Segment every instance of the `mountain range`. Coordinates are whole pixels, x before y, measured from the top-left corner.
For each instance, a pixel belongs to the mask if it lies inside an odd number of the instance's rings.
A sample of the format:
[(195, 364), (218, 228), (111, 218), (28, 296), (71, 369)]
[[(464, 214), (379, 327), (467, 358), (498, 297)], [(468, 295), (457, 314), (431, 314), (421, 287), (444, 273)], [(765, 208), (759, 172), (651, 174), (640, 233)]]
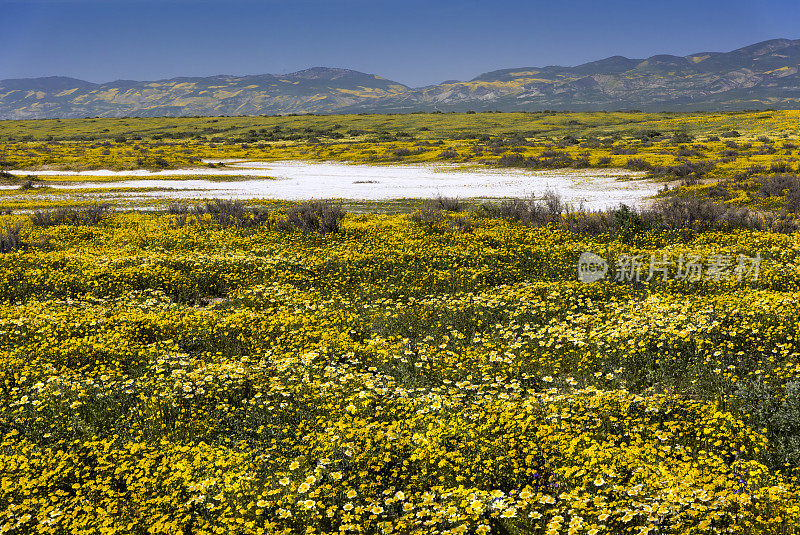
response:
[(566, 110), (578, 111), (636, 109), (647, 111), (718, 111), (772, 108), (779, 109), (800, 109), (800, 40), (773, 39), (727, 52), (702, 52), (685, 56), (657, 55), (641, 60), (615, 56), (576, 66), (518, 67), (487, 72), (467, 81), (449, 81), (416, 89), (378, 76), (346, 69), (318, 67), (282, 75), (270, 75), (187, 77), (155, 81), (119, 80), (101, 84), (65, 77), (49, 77), (0, 80), (0, 119), (21, 119), (142, 116), (247, 115), (302, 113), (335, 113), (492, 110), (509, 111)]

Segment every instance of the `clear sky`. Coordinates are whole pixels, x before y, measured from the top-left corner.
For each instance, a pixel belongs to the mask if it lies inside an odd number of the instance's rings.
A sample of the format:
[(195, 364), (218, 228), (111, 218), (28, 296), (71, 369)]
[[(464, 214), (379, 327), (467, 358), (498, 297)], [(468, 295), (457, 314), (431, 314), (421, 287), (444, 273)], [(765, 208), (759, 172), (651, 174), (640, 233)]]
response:
[(550, 65), (574, 65), (617, 54), (638, 59), (662, 52), (679, 55), (708, 51), (726, 51), (771, 38), (800, 38), (800, 0), (556, 0), (552, 1), (322, 0), (0, 0), (0, 79), (56, 75), (71, 76), (95, 82), (123, 79), (151, 80), (181, 76), (278, 73), (282, 74), (314, 66), (342, 67), (372, 73), (413, 86), (437, 83), (447, 79), (470, 79), (483, 72), (501, 68)]

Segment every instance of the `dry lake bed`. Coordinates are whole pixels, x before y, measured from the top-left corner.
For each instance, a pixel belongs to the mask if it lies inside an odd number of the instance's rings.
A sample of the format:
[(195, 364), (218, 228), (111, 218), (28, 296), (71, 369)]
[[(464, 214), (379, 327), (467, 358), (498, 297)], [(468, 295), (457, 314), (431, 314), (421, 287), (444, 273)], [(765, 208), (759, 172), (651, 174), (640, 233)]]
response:
[[(223, 166), (155, 171), (144, 170), (40, 171), (11, 171), (20, 175), (33, 174), (50, 177), (65, 177), (65, 181), (50, 183), (52, 194), (62, 190), (92, 188), (133, 188), (141, 190), (129, 192), (135, 197), (204, 198), (227, 198), (240, 199), (263, 198), (288, 200), (325, 199), (346, 199), (376, 201), (407, 198), (433, 198), (439, 196), (466, 198), (494, 198), (529, 197), (550, 190), (560, 194), (564, 201), (592, 209), (605, 208), (623, 203), (634, 206), (643, 204), (661, 188), (662, 183), (642, 179), (643, 174), (619, 169), (553, 170), (500, 169), (477, 166), (468, 167), (443, 164), (371, 165), (330, 162), (288, 161), (261, 162), (252, 161), (226, 161)], [(80, 176), (81, 181), (70, 181)]]

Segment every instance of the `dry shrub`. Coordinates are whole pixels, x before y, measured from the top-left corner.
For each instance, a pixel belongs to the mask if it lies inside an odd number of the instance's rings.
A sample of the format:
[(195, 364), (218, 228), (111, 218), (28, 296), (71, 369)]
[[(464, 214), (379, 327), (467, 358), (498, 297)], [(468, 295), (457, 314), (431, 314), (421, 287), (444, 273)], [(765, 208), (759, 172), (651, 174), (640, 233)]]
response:
[(0, 229), (0, 253), (7, 253), (19, 250), (25, 246), (20, 237), (22, 226), (22, 222), (17, 222), (13, 224), (6, 222), (5, 221)]
[(110, 209), (107, 205), (95, 204), (90, 206), (82, 208), (64, 207), (53, 210), (35, 210), (31, 216), (31, 221), (34, 226), (39, 227), (49, 227), (63, 225), (87, 225), (92, 226), (100, 224), (108, 214)]
[(410, 216), (411, 221), (417, 224), (430, 227), (433, 227), (443, 221), (444, 217), (442, 210), (431, 206), (424, 206)]
[(305, 233), (312, 233), (329, 234), (339, 232), (341, 220), (345, 217), (346, 213), (340, 205), (328, 202), (314, 201), (309, 202), (305, 202), (293, 207), (286, 211), (287, 219), (290, 226)]
[(467, 216), (458, 215), (453, 217), (450, 221), (450, 228), (456, 232), (465, 233), (470, 233), (473, 229), (473, 224), (471, 218)]

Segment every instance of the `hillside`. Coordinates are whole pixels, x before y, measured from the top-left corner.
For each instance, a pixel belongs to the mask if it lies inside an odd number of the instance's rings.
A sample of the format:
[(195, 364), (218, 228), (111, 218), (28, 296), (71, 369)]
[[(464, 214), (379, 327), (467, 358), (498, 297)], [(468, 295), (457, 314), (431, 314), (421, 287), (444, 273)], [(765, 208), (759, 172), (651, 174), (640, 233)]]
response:
[(407, 93), (409, 88), (401, 84), (372, 75), (350, 70), (319, 67), (284, 75), (265, 74), (239, 77), (222, 75), (198, 78), (176, 78), (151, 82), (123, 80), (102, 84), (95, 84), (69, 78), (58, 77), (6, 80), (0, 81), (0, 118), (8, 119), (51, 118), (77, 118), (89, 116), (113, 117), (120, 116), (243, 115), (331, 111), (360, 103)]
[(468, 81), (451, 81), (416, 89), (375, 75), (350, 70), (319, 67), (284, 75), (219, 76), (148, 81), (121, 80), (100, 84), (64, 77), (0, 80), (0, 118), (9, 119), (142, 116), (221, 115), (249, 115), (299, 113), (447, 111), (484, 110), (600, 110), (639, 109), (649, 111), (727, 110), (774, 108), (795, 110), (800, 104), (800, 40), (774, 39), (727, 52), (701, 52), (685, 56), (657, 55), (642, 60), (616, 56), (576, 66), (518, 67), (484, 73)]

